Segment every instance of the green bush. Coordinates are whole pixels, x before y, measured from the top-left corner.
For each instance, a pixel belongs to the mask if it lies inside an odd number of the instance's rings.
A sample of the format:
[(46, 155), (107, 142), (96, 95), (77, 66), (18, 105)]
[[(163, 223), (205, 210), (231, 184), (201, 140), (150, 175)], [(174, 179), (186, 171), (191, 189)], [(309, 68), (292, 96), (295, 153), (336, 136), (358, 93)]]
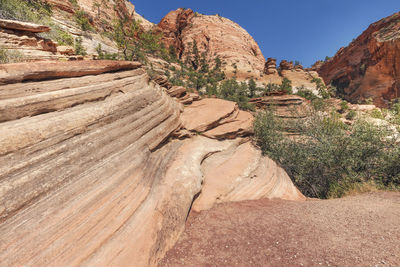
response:
[(377, 109), (373, 109), (370, 114), (371, 116), (372, 117), (378, 119), (384, 119), (384, 115), (383, 114), (380, 110), (376, 108)]
[(357, 115), (355, 111), (354, 110), (350, 110), (346, 115), (346, 119), (349, 120), (353, 120), (356, 116)]
[(344, 113), (349, 109), (348, 102), (344, 100), (340, 103), (340, 108), (339, 112), (342, 113)]
[(0, 64), (13, 63), (21, 62), (24, 61), (24, 56), (21, 52), (13, 50), (4, 49), (0, 48)]
[(257, 115), (254, 126), (256, 141), (263, 152), (279, 163), (287, 172), (297, 186), (306, 196), (319, 198), (338, 197), (342, 196), (356, 184), (360, 184), (371, 181), (383, 187), (391, 188), (400, 186), (400, 175), (399, 146), (393, 140), (385, 138), (389, 133), (386, 129), (380, 128), (361, 120), (355, 122), (353, 126), (345, 126), (334, 113), (326, 116), (315, 113), (306, 120), (297, 122), (297, 128), (302, 133), (299, 138), (291, 138), (281, 133), (285, 130), (285, 125), (282, 120), (274, 116), (270, 110)]
[(33, 1), (33, 0), (28, 1), (22, 0), (1, 0), (0, 3), (1, 17), (3, 18), (31, 22), (48, 25), (50, 21), (50, 17), (52, 13), (51, 5), (45, 1), (37, 0)]
[(311, 90), (303, 88), (299, 88), (296, 94), (297, 95), (302, 97), (308, 100), (312, 101), (318, 98), (318, 96), (314, 94)]
[(75, 39), (75, 43), (74, 48), (75, 50), (75, 54), (78, 55), (86, 56), (87, 54), (86, 50), (82, 43), (82, 39), (83, 38), (79, 37)]
[(76, 22), (83, 31), (89, 31), (93, 29), (90, 23), (88, 18), (88, 14), (83, 10), (79, 10), (75, 12), (75, 20)]
[(282, 83), (280, 87), (280, 91), (285, 93), (286, 94), (291, 94), (293, 93), (291, 81), (289, 79), (285, 78), (284, 77)]

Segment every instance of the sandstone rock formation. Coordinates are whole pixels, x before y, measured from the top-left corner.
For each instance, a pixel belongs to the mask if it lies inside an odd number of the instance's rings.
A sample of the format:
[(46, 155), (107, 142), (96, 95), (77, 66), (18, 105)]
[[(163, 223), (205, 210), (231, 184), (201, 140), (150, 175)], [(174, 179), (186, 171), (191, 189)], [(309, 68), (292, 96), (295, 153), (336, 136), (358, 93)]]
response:
[(5, 49), (9, 49), (19, 51), (22, 53), (27, 60), (44, 59), (58, 58), (57, 53), (57, 44), (50, 40), (38, 36), (37, 33), (46, 32), (50, 31), (49, 27), (42, 25), (17, 21), (0, 19), (0, 48)]
[(276, 68), (276, 59), (272, 58), (268, 58), (265, 64), (265, 66), (264, 73), (268, 75), (271, 74), (276, 74), (278, 72)]
[(22, 22), (11, 20), (7, 20), (1, 19), (0, 22), (0, 27), (2, 28), (15, 30), (22, 31), (37, 33), (45, 32), (49, 32), (50, 28), (46, 26), (34, 24), (32, 23)]
[[(123, 263), (136, 248), (128, 245), (138, 239), (143, 232), (136, 230), (142, 225), (141, 220), (150, 216), (160, 223), (160, 216), (155, 212), (156, 206), (150, 206), (153, 185), (158, 183), (159, 175), (174, 149), (165, 154), (161, 150), (151, 153), (170, 133), (180, 126), (179, 116), (181, 107), (162, 90), (148, 81), (147, 75), (137, 64), (130, 62), (115, 67), (115, 62), (85, 62), (81, 62), (81, 73), (76, 72), (76, 67), (71, 63), (52, 63), (47, 69), (52, 69), (56, 74), (45, 80), (38, 72), (34, 75), (17, 78), (11, 74), (16, 65), (2, 66), (1, 81), (18, 82), (29, 76), (29, 82), (4, 85), (0, 87), (0, 104), (2, 108), (13, 107), (15, 114), (3, 117), (0, 126), (0, 197), (1, 201), (0, 212), (1, 223), (0, 260), (4, 266), (27, 265), (76, 265), (81, 264), (98, 265)], [(141, 257), (148, 259), (157, 254), (157, 242), (149, 242), (152, 250)], [(114, 242), (129, 237), (129, 242), (113, 246)], [(46, 73), (45, 62), (36, 67)], [(96, 68), (99, 63), (98, 70), (88, 73), (82, 70)], [(147, 215), (137, 218), (139, 210)], [(145, 212), (148, 206), (153, 212)], [(72, 73), (67, 72), (69, 66)]]
[(182, 115), (182, 120), (183, 128), (189, 132), (201, 134), (210, 138), (222, 140), (225, 139), (234, 139), (240, 136), (242, 137), (252, 134), (253, 116), (248, 112), (239, 110), (239, 109), (236, 103), (219, 99), (210, 98), (201, 100), (185, 108), (185, 109)]
[(163, 40), (167, 46), (174, 45), (179, 56), (183, 59), (191, 52), (193, 42), (196, 42), (200, 53), (205, 52), (208, 59), (211, 63), (218, 56), (222, 61), (226, 63), (225, 69), (228, 76), (235, 76), (241, 79), (252, 77), (258, 77), (263, 73), (265, 61), (260, 49), (252, 37), (242, 28), (237, 24), (228, 19), (218, 16), (220, 15), (211, 16), (195, 13), (189, 9), (178, 9), (167, 14), (158, 25), (158, 30), (164, 34)]
[(324, 79), (327, 84), (332, 83), (347, 100), (353, 102), (361, 102), (371, 97), (375, 104), (381, 107), (386, 106), (393, 99), (400, 97), (400, 12), (374, 23), (347, 47), (339, 50), (334, 57), (326, 62), (318, 68), (318, 72)]
[(258, 98), (251, 99), (249, 103), (255, 104), (257, 108), (264, 110), (271, 108), (275, 115), (281, 118), (305, 118), (309, 110), (309, 106), (307, 100), (299, 96), (295, 95), (283, 95), (281, 96), (266, 96)]
[[(252, 114), (239, 111), (235, 103), (214, 99), (205, 99), (188, 106), (181, 116), (183, 106), (169, 96), (166, 89), (152, 82), (139, 63), (108, 61), (83, 61), (79, 62), (49, 62), (25, 63), (1, 65), (0, 72), (0, 261), (5, 266), (25, 265), (46, 266), (50, 265), (129, 266), (134, 262), (136, 266), (155, 266), (164, 253), (175, 243), (183, 229), (194, 198), (199, 195), (198, 209), (205, 209), (219, 202), (265, 198), (304, 199), (281, 168), (265, 157), (245, 139), (241, 138), (251, 124)], [(184, 140), (169, 140), (170, 135), (183, 127), (201, 134)], [(228, 174), (220, 171), (235, 166)]]
[(236, 144), (222, 152), (213, 154), (202, 163), (204, 176), (204, 184), (200, 195), (193, 204), (193, 210), (198, 212), (203, 210), (210, 209), (214, 204), (219, 203), (252, 199), (273, 198), (278, 198), (292, 200), (301, 200), (305, 198), (294, 186), (285, 171), (278, 166), (271, 159), (261, 156), (261, 152), (255, 148), (250, 142), (238, 145)]

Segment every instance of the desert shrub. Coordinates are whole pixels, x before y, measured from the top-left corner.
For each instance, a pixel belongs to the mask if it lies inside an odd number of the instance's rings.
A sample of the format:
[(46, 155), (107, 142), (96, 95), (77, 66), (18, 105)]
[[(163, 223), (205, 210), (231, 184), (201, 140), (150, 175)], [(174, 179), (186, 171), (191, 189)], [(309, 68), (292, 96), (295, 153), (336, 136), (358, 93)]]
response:
[(290, 80), (286, 78), (283, 78), (283, 79), (282, 83), (280, 87), (280, 91), (285, 93), (288, 94), (292, 94), (293, 92), (292, 88), (292, 84)]
[(64, 45), (73, 46), (74, 44), (74, 37), (70, 34), (67, 32), (63, 30), (58, 26), (54, 26), (50, 32), (48, 33), (42, 33), (41, 35), (42, 37), (50, 39), (57, 42), (60, 45)]
[(1, 18), (17, 20), (42, 24), (46, 24), (47, 25), (50, 20), (50, 17), (52, 13), (51, 5), (45, 1), (37, 0), (30, 0), (26, 1), (22, 0), (0, 0), (0, 16)]
[(378, 119), (384, 119), (384, 115), (383, 114), (380, 110), (376, 108), (377, 109), (373, 109), (370, 114), (371, 116), (372, 117)]
[(264, 95), (269, 95), (280, 91), (280, 85), (272, 83), (270, 83), (266, 85), (264, 89)]
[(303, 88), (298, 88), (298, 90), (296, 94), (297, 95), (302, 97), (308, 100), (312, 101), (318, 98), (318, 96), (314, 94), (311, 90)]
[(86, 49), (85, 48), (82, 43), (82, 39), (81, 37), (77, 37), (75, 40), (75, 46), (74, 44), (75, 53), (76, 55), (80, 55), (84, 56), (87, 55)]
[(76, 22), (83, 31), (88, 31), (93, 29), (90, 23), (88, 18), (88, 14), (83, 10), (79, 10), (75, 12), (75, 20)]
[(13, 50), (4, 49), (0, 48), (0, 64), (13, 63), (21, 62), (24, 61), (24, 56), (21, 52)]
[(314, 78), (313, 77), (312, 82), (316, 84), (317, 89), (320, 95), (323, 99), (329, 99), (331, 97), (331, 93), (329, 92), (327, 87), (324, 85), (323, 81), (319, 78)]
[(357, 115), (355, 111), (354, 110), (350, 110), (346, 115), (345, 119), (346, 118), (348, 120), (353, 120), (356, 116)]
[(249, 99), (247, 91), (248, 90), (248, 86), (246, 82), (242, 82), (240, 83), (238, 82), (234, 79), (228, 79), (230, 80), (225, 80), (221, 83), (217, 92), (217, 96), (223, 99), (233, 101), (237, 103), (240, 109), (247, 110), (253, 110), (256, 108), (251, 104), (249, 103)]
[(311, 104), (314, 110), (318, 111), (322, 111), (326, 109), (327, 105), (325, 101), (323, 99), (316, 97), (318, 98), (316, 98), (312, 100), (311, 99)]
[(340, 113), (344, 113), (349, 109), (348, 102), (344, 100), (340, 103), (340, 107), (339, 111)]
[(301, 137), (294, 139), (282, 134), (285, 124), (270, 111), (265, 111), (257, 115), (254, 126), (256, 140), (263, 153), (269, 156), (280, 164), (286, 171), (298, 187), (306, 196), (319, 198), (338, 197), (342, 196), (354, 185), (372, 181), (384, 187), (398, 187), (400, 174), (399, 145), (384, 137), (388, 135), (387, 129), (380, 128), (361, 120), (355, 122), (353, 126), (345, 126), (334, 113), (327, 116), (315, 112), (306, 120), (298, 122), (297, 128), (301, 133)]

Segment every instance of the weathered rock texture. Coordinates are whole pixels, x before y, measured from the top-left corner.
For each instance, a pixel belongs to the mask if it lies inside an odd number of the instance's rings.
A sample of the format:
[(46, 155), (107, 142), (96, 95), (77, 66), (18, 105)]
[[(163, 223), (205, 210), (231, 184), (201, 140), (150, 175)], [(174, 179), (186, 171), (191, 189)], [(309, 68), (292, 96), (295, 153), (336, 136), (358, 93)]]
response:
[(163, 40), (167, 46), (171, 45), (175, 45), (178, 55), (183, 59), (189, 55), (192, 50), (192, 43), (196, 41), (200, 54), (204, 52), (211, 63), (218, 56), (222, 61), (226, 63), (225, 69), (228, 76), (236, 75), (236, 77), (241, 78), (258, 77), (263, 73), (264, 69), (265, 60), (258, 45), (252, 37), (242, 28), (237, 24), (228, 19), (218, 16), (220, 15), (211, 16), (198, 14), (189, 9), (178, 9), (167, 14), (158, 25), (158, 30), (164, 34)]
[(57, 44), (50, 40), (38, 36), (37, 33), (46, 32), (50, 31), (49, 27), (42, 25), (17, 21), (0, 19), (0, 48), (5, 49), (9, 49), (17, 51), (24, 55), (26, 60), (59, 58), (61, 56), (57, 52)]
[[(138, 250), (137, 246), (148, 245), (152, 249), (144, 251), (137, 259), (140, 267), (147, 265), (150, 258), (155, 259), (159, 249), (156, 244), (161, 244), (162, 235), (157, 227), (152, 230), (157, 233), (153, 239), (139, 229), (145, 224), (161, 224), (162, 216), (155, 211), (167, 212), (168, 208), (160, 208), (164, 197), (157, 195), (157, 203), (151, 196), (176, 146), (151, 153), (168, 135), (180, 126), (180, 106), (161, 89), (148, 81), (148, 77), (138, 64), (120, 63), (119, 69), (111, 62), (98, 62), (97, 72), (93, 70), (97, 64), (81, 62), (81, 71), (79, 75), (75, 66), (68, 63), (54, 63), (47, 67), (44, 62), (37, 66), (44, 73), (51, 68), (55, 74), (44, 80), (39, 70), (29, 77), (29, 82), (4, 85), (0, 87), (0, 102), (2, 118), (0, 125), (0, 219), (0, 260), (4, 266), (27, 265), (76, 265), (80, 264), (97, 265), (127, 265)], [(24, 80), (25, 75), (18, 79), (11, 73), (15, 65), (3, 65), (1, 74), (2, 80), (13, 82)], [(3, 113), (10, 108), (15, 113)], [(180, 205), (173, 204), (169, 208), (174, 209)], [(147, 240), (138, 241), (144, 234)], [(173, 197), (172, 194), (165, 193), (165, 197)], [(92, 69), (90, 74), (84, 69)], [(71, 74), (67, 71), (71, 65)]]
[[(216, 99), (203, 99), (186, 108), (181, 119), (182, 105), (169, 96), (167, 90), (150, 81), (145, 71), (136, 62), (82, 61), (76, 62), (31, 63), (28, 69), (26, 63), (2, 65), (0, 70), (0, 261), (3, 266), (133, 266), (155, 266), (168, 249), (172, 247), (183, 230), (194, 199), (199, 196), (195, 204), (197, 210), (207, 209), (220, 202), (265, 198), (304, 199), (283, 170), (253, 147), (249, 140), (239, 137), (250, 133), (252, 114), (239, 111), (235, 103)], [(169, 140), (170, 136), (182, 128), (203, 135), (181, 140)]]
[(386, 106), (390, 100), (400, 97), (400, 12), (374, 23), (347, 47), (339, 50), (334, 57), (319, 67), (318, 72), (324, 79), (327, 84), (331, 83), (336, 86), (346, 99), (352, 102), (359, 102), (372, 97), (375, 104), (381, 107)]
[(239, 110), (239, 109), (236, 103), (219, 99), (210, 98), (199, 101), (185, 108), (182, 118), (183, 128), (188, 131), (197, 134), (201, 134), (210, 138), (222, 140), (225, 139), (234, 139), (240, 136), (242, 137), (252, 134), (253, 116), (248, 112)]

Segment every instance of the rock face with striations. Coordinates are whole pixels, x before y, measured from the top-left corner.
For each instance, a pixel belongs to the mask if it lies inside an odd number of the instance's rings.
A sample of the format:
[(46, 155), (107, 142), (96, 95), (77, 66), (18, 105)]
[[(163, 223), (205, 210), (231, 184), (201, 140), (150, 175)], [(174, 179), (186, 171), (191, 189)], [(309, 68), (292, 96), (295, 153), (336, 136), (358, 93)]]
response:
[(211, 63), (218, 56), (222, 61), (226, 63), (225, 69), (228, 76), (233, 76), (234, 74), (239, 78), (259, 77), (263, 73), (265, 60), (258, 45), (248, 32), (237, 24), (228, 19), (218, 16), (220, 15), (211, 16), (195, 13), (189, 9), (178, 9), (167, 14), (158, 25), (158, 30), (164, 34), (163, 40), (167, 46), (172, 45), (176, 47), (178, 55), (184, 59), (192, 50), (192, 44), (196, 41), (200, 54), (205, 52), (208, 59)]
[(375, 104), (381, 107), (387, 106), (390, 100), (400, 97), (400, 12), (393, 15), (374, 23), (347, 47), (339, 50), (334, 57), (318, 68), (318, 72), (323, 78), (327, 84), (332, 83), (346, 99), (352, 102), (361, 102), (371, 97)]
[[(151, 81), (140, 63), (115, 61), (77, 61), (73, 62), (43, 62), (0, 65), (0, 262), (5, 266), (27, 265), (46, 266), (50, 265), (127, 266), (155, 266), (165, 253), (177, 240), (184, 227), (194, 199), (200, 195), (195, 206), (197, 210), (207, 209), (220, 202), (277, 197), (302, 201), (305, 197), (296, 189), (284, 171), (254, 147), (246, 136), (251, 134), (252, 114), (238, 110), (236, 103), (217, 99), (203, 99), (183, 109), (180, 99), (169, 96), (182, 89), (168, 90)], [(193, 133), (183, 140), (171, 139), (179, 130)]]

